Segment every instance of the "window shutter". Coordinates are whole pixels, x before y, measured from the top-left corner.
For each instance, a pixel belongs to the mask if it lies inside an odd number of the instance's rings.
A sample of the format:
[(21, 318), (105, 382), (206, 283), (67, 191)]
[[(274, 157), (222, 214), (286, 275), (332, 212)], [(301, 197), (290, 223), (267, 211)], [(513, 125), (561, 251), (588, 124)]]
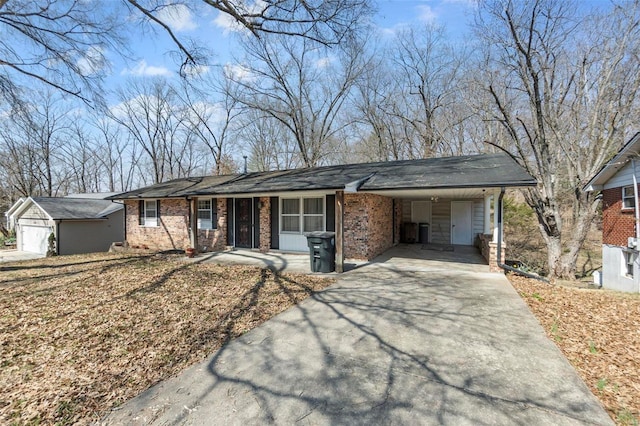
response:
[(157, 226), (160, 226), (160, 200), (156, 200), (156, 208), (157, 222)]
[(212, 225), (212, 229), (217, 229), (218, 227), (217, 206), (217, 198), (213, 198), (211, 201), (211, 211), (212, 209), (211, 215)]
[(144, 200), (139, 200), (139, 212), (138, 210), (139, 216), (139, 225), (143, 226), (144, 224)]

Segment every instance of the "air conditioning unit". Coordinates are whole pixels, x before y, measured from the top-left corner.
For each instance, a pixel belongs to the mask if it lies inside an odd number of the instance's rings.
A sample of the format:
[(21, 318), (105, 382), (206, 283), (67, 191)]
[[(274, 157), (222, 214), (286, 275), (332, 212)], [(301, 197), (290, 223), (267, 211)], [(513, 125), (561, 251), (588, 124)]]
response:
[(638, 242), (636, 238), (634, 237), (629, 237), (628, 240), (628, 245), (627, 243), (628, 248), (637, 248), (638, 246)]

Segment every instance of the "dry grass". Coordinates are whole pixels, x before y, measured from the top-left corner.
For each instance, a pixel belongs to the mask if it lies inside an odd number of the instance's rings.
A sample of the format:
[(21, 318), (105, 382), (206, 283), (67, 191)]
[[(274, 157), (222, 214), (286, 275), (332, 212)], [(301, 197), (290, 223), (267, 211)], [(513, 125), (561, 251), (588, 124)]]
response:
[(231, 339), (238, 336), (330, 284), (329, 280), (301, 275), (275, 275), (269, 271), (251, 267), (185, 263), (174, 257), (116, 254), (97, 254), (44, 259), (0, 266), (0, 424), (86, 424), (97, 420), (109, 409), (120, 404), (157, 382), (176, 374), (189, 365), (201, 360)]
[(622, 425), (639, 425), (640, 415), (640, 295), (559, 286), (555, 286), (510, 274), (509, 279), (526, 302), (549, 336), (557, 345), (576, 369), (592, 391), (600, 400), (616, 423)]

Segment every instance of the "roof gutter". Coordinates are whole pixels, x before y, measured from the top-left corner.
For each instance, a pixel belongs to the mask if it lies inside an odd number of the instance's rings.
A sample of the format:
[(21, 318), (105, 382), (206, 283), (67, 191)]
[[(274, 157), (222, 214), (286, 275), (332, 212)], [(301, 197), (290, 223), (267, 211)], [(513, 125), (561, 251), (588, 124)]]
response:
[(531, 278), (547, 283), (550, 283), (547, 279), (536, 274), (529, 273), (507, 265), (501, 262), (502, 256), (502, 246), (503, 224), (503, 199), (505, 192), (505, 187), (503, 186), (501, 190), (500, 194), (498, 198), (498, 210), (497, 214), (498, 220), (498, 231), (497, 254), (497, 264), (501, 269), (515, 273), (526, 277)]

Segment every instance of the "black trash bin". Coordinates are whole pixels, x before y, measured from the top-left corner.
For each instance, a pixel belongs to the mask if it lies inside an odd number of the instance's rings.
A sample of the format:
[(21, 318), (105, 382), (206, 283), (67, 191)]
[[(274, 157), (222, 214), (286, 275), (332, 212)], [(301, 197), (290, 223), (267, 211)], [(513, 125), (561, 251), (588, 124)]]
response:
[(429, 241), (428, 242), (429, 228), (429, 224), (427, 223), (420, 223), (419, 226), (419, 243), (423, 244), (427, 244)]
[(310, 266), (311, 272), (318, 272), (327, 273), (335, 271), (335, 246), (334, 242), (335, 236), (335, 232), (326, 232), (319, 231), (315, 232), (311, 232), (306, 234), (310, 255)]

